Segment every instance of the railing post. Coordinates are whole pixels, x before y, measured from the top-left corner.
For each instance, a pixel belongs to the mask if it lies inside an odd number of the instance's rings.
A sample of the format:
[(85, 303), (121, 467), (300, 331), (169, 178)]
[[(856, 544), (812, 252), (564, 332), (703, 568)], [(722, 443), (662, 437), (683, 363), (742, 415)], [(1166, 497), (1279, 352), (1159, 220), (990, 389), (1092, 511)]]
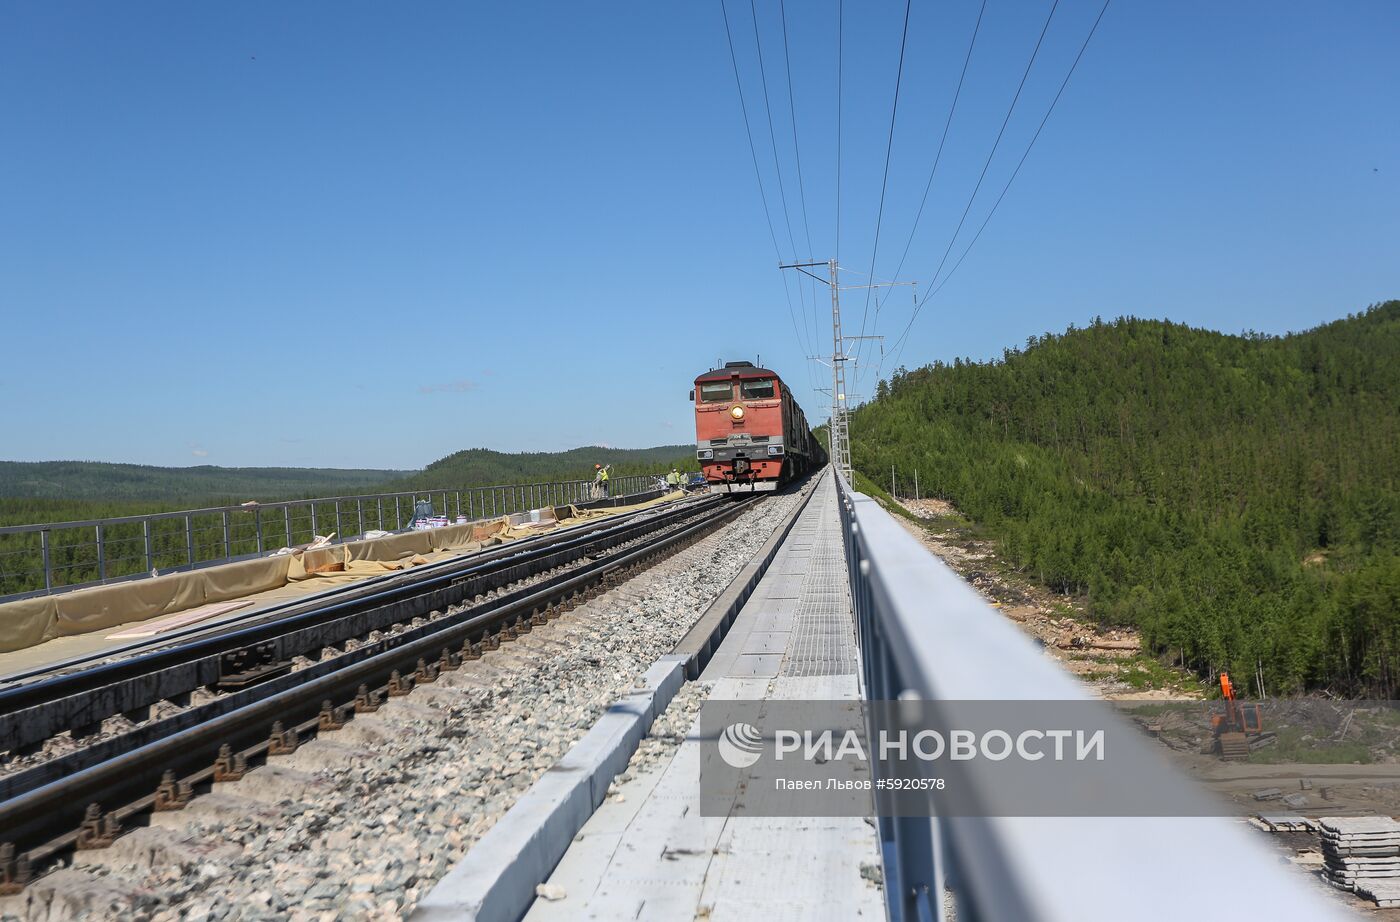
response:
[(337, 498), (334, 503), (336, 530), (336, 535), (339, 540), (343, 542), (345, 538), (342, 525), (340, 500)]
[(95, 528), (97, 550), (98, 572), (99, 580), (105, 582), (106, 578), (105, 548), (104, 535), (104, 527), (100, 522)]
[(40, 532), (41, 536), (41, 546), (42, 562), (44, 578), (45, 590), (51, 591), (53, 587), (50, 540), (50, 530), (44, 529)]
[(257, 553), (261, 554), (264, 549), (264, 541), (260, 507), (254, 507), (255, 525), (256, 547)]
[(292, 526), (291, 521), (290, 505), (283, 505), (284, 515), (284, 522), (286, 542), (285, 546), (289, 548), (293, 546)]
[(319, 530), (318, 526), (317, 503), (313, 500), (310, 504), (310, 514), (312, 538), (314, 540), (318, 535)]
[(376, 496), (377, 526), (378, 529), (383, 530), (384, 521), (383, 520), (383, 509), (382, 498)]
[(461, 497), (461, 491), (455, 491), (455, 516), (460, 518), (462, 514)]
[(400, 496), (396, 493), (394, 497), (395, 503), (395, 530), (402, 530), (402, 521), (400, 501)]
[(144, 550), (146, 571), (149, 572), (154, 572), (155, 568), (151, 530), (151, 520), (148, 518), (142, 520)]
[(185, 518), (186, 545), (188, 562), (191, 568), (195, 565), (195, 549), (192, 516), (186, 513)]
[(362, 499), (358, 498), (356, 500), (357, 511), (358, 529), (357, 535), (361, 535), (365, 534), (363, 503)]

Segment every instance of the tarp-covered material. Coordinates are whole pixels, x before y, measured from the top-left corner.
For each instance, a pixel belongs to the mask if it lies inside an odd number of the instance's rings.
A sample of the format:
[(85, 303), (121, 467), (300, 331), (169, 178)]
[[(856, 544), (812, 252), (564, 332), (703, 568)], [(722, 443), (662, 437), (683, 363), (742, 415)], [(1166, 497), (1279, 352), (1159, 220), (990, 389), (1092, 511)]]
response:
[(588, 510), (566, 507), (542, 510), (538, 524), (527, 514), (405, 533), (253, 559), (0, 604), (0, 653), (25, 649), (55, 638), (83, 634), (169, 615), (211, 603), (258, 595), (259, 604), (268, 604), (396, 570), (400, 570), (560, 527), (643, 508), (684, 496), (677, 492), (639, 504)]

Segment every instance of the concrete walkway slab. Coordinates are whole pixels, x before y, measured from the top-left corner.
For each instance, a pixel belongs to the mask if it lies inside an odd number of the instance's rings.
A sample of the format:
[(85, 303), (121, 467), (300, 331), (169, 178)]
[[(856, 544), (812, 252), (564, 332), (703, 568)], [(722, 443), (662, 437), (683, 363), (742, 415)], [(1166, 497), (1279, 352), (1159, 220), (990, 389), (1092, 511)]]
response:
[[(881, 864), (874, 826), (862, 818), (783, 818), (734, 815), (732, 798), (705, 804), (704, 812), (729, 814), (702, 816), (698, 775), (702, 752), (697, 723), (668, 764), (621, 784), (622, 799), (608, 798), (593, 815), (548, 880), (565, 894), (561, 900), (536, 900), (526, 918), (532, 922), (592, 919), (808, 920), (884, 919), (884, 893), (861, 874)], [(701, 678), (714, 683), (709, 700), (860, 700), (853, 624), (833, 481), (825, 478), (763, 580), (751, 596)]]

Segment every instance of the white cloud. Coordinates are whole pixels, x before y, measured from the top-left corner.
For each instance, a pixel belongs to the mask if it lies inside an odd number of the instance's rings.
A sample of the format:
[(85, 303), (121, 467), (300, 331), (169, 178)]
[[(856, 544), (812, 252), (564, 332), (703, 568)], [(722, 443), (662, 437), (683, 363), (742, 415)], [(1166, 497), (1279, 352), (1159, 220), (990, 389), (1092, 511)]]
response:
[(192, 456), (199, 458), (203, 458), (209, 456), (209, 451), (197, 448), (196, 448), (191, 451)]

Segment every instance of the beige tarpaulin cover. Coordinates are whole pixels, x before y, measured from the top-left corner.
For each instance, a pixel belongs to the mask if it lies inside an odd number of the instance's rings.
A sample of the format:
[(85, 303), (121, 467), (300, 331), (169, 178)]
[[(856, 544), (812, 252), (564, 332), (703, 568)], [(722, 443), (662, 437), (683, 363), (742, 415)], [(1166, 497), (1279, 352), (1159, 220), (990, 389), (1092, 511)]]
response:
[(543, 510), (539, 523), (508, 518), (430, 529), (288, 553), (0, 604), (0, 653), (24, 649), (50, 639), (86, 633), (171, 614), (210, 603), (258, 595), (261, 603), (308, 594), (331, 586), (426, 563), (577, 522), (625, 512), (677, 498), (682, 494), (672, 493), (649, 502), (601, 510), (581, 510), (571, 506)]

